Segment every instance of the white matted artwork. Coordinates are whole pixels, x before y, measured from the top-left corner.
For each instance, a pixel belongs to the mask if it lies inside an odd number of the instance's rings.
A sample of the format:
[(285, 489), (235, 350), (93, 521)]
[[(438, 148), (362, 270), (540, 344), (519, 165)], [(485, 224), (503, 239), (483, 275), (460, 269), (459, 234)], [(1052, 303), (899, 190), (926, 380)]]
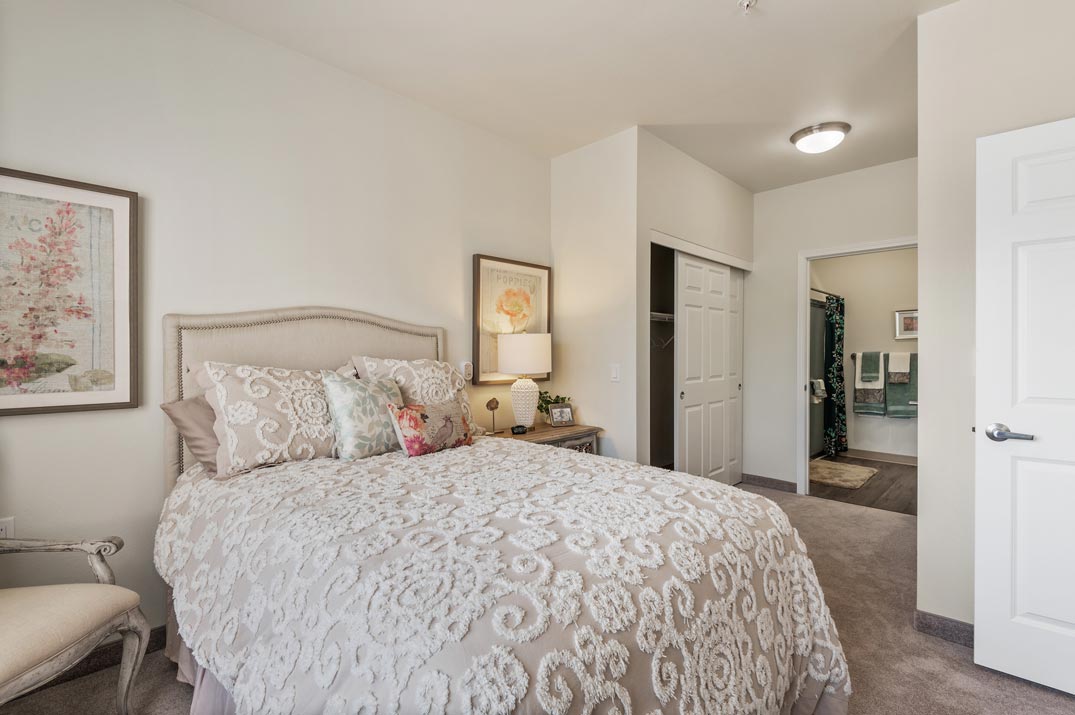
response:
[[(497, 335), (508, 333), (549, 333), (551, 324), (551, 269), (546, 266), (475, 254), (474, 259), (474, 338), (473, 342), (474, 368), (473, 384), (480, 385), (513, 383), (517, 376), (497, 372)], [(529, 376), (538, 381), (549, 379), (550, 373)]]
[(6, 169), (0, 169), (0, 415), (130, 407), (137, 406), (136, 313), (136, 255), (137, 193)]
[(895, 333), (894, 338), (897, 340), (910, 340), (918, 338), (918, 309), (906, 310), (895, 311)]

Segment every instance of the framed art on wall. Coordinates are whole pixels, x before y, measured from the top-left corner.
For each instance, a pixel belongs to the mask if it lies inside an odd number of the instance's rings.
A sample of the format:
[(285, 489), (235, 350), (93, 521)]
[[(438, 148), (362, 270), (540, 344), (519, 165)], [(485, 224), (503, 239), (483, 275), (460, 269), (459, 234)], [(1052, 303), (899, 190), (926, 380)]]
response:
[(910, 310), (895, 311), (895, 339), (899, 340), (910, 339), (917, 339), (918, 335), (918, 309)]
[(138, 402), (137, 345), (137, 193), (133, 192), (0, 168), (0, 415), (136, 407)]
[[(507, 333), (549, 333), (551, 325), (551, 269), (546, 266), (475, 254), (473, 275), (474, 293), (473, 361), (475, 365), (473, 381), (474, 385), (507, 384), (513, 383), (517, 376), (497, 373), (497, 335)], [(550, 373), (529, 376), (535, 380), (548, 380)]]

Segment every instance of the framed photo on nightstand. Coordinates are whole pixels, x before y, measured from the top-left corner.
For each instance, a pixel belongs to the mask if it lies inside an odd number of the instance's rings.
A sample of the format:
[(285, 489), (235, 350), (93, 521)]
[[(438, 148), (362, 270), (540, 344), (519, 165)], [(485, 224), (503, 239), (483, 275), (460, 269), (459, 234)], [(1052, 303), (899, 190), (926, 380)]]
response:
[(555, 427), (569, 426), (575, 424), (572, 405), (569, 403), (555, 403), (549, 405), (549, 409), (550, 423)]

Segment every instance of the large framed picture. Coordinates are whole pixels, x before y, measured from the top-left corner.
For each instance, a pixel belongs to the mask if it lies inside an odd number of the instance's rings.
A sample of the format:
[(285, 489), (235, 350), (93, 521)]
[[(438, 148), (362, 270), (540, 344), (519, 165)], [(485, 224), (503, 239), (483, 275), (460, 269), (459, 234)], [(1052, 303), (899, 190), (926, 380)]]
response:
[[(517, 376), (497, 373), (497, 335), (507, 333), (549, 333), (551, 324), (551, 268), (545, 266), (476, 254), (474, 258), (473, 280), (474, 284), (473, 302), (474, 306), (473, 357), (475, 365), (473, 380), (474, 385), (507, 384), (513, 383)], [(549, 379), (549, 373), (528, 376), (537, 381)]]
[(918, 309), (908, 310), (895, 311), (895, 334), (894, 338), (898, 340), (909, 340), (918, 338)]
[(0, 415), (137, 407), (138, 401), (137, 320), (137, 193), (74, 181), (0, 168)]

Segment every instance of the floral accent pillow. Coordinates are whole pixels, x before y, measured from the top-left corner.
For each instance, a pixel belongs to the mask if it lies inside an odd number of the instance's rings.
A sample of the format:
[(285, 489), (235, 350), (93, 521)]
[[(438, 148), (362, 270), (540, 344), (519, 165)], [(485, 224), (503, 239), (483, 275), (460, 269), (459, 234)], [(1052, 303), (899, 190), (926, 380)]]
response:
[(394, 426), (397, 438), (409, 456), (414, 457), (460, 446), (471, 445), (473, 441), (469, 422), (463, 413), (461, 405), (456, 399), (432, 405), (410, 404), (403, 407), (393, 404), (388, 407), (394, 418)]
[[(466, 388), (466, 380), (458, 370), (448, 363), (431, 359), (406, 360), (377, 358), (365, 356), (353, 356), (351, 361), (360, 379), (371, 379), (392, 378), (400, 388), (404, 404), (432, 405), (455, 399), (459, 401), (468, 424), (474, 427), (475, 423), (473, 418)], [(478, 428), (478, 435), (485, 431)]]
[(220, 443), (217, 455), (217, 477), (226, 478), (266, 465), (333, 456), (335, 440), (322, 377), (318, 372), (209, 362), (205, 363), (206, 396), (216, 416), (214, 431)]
[(397, 383), (391, 379), (369, 380), (360, 380), (322, 369), (321, 375), (336, 437), (337, 455), (344, 460), (355, 460), (382, 454), (400, 449), (394, 426), (394, 420), (389, 410), (389, 405), (403, 403)]

